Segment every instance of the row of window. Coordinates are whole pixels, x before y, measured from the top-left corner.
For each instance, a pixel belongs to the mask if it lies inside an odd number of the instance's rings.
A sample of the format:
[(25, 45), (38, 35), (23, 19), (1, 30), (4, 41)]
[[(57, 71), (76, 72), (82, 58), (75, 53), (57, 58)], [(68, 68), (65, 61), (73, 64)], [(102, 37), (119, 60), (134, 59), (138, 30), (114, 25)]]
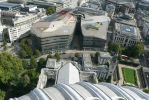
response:
[(53, 43), (57, 43), (66, 42), (69, 40), (67, 39), (51, 39), (47, 41), (42, 42), (44, 41), (41, 41), (41, 43), (42, 45), (47, 44), (51, 43), (49, 44)]
[(15, 24), (15, 26), (20, 26), (26, 24), (32, 23), (36, 20), (38, 19), (37, 15), (36, 17), (30, 19), (19, 23)]
[[(116, 43), (123, 44), (127, 42), (129, 44), (127, 45), (132, 45), (136, 43), (136, 41), (127, 39), (125, 38), (115, 37), (114, 42)], [(126, 40), (127, 40), (127, 41), (126, 42)]]

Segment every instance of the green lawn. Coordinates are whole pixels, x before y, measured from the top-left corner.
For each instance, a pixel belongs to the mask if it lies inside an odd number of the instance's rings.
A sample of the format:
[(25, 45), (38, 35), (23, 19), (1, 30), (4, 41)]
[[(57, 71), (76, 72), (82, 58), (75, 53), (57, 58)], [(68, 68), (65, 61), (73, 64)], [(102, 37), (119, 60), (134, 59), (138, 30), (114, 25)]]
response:
[(137, 85), (136, 73), (135, 70), (128, 68), (124, 68), (122, 69), (123, 73), (124, 81), (127, 83)]

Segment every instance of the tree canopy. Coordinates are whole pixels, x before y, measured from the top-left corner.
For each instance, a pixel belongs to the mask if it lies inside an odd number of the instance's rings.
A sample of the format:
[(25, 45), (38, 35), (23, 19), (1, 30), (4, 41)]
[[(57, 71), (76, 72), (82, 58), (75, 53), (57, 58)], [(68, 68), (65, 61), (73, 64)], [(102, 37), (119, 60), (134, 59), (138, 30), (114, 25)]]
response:
[(37, 63), (35, 57), (32, 56), (30, 60), (30, 64), (31, 68), (33, 68), (37, 67)]
[(24, 69), (22, 63), (23, 62), (19, 59), (7, 53), (0, 53), (0, 81), (5, 84), (10, 84), (15, 77), (16, 79), (16, 75), (20, 75), (18, 74)]
[(22, 58), (31, 57), (33, 54), (33, 52), (30, 44), (28, 40), (26, 39), (22, 39), (24, 40), (21, 40), (20, 46), (21, 48), (19, 54), (20, 57)]
[[(40, 72), (39, 71), (35, 66), (36, 66), (36, 63), (33, 63), (32, 67), (34, 68), (27, 69), (29, 68), (25, 67), (25, 66), (29, 64), (24, 60), (22, 60), (12, 55), (5, 52), (1, 53), (0, 54), (0, 90), (3, 90), (1, 91), (0, 92), (0, 100), (5, 100), (3, 99), (5, 96), (5, 99), (7, 100), (9, 99), (7, 98), (20, 96), (27, 93), (31, 90), (36, 87), (37, 82), (38, 78)], [(33, 57), (32, 60), (33, 62), (35, 61)], [(5, 95), (6, 94), (7, 97), (6, 98)], [(33, 66), (34, 64), (34, 67)]]
[(144, 49), (144, 44), (141, 42), (137, 42), (139, 43), (134, 44), (136, 45), (130, 46), (126, 48), (121, 47), (119, 44), (115, 43), (113, 43), (109, 44), (108, 51), (109, 49), (109, 52), (121, 53), (130, 57), (132, 57), (136, 58), (140, 56), (142, 53), (143, 55)]
[(34, 52), (35, 57), (39, 57), (41, 54), (39, 50), (37, 48)]
[(45, 67), (46, 64), (46, 60), (44, 58), (40, 58), (38, 63), (38, 67), (42, 68)]
[(5, 96), (5, 92), (0, 90), (0, 100), (4, 100)]
[(129, 47), (125, 49), (124, 54), (128, 56), (137, 58), (138, 57), (142, 54), (143, 54), (144, 50), (144, 46), (143, 43), (139, 42), (137, 43), (133, 46)]
[(108, 48), (109, 52), (121, 53), (122, 51), (122, 46), (121, 48), (120, 44), (114, 43), (110, 43), (112, 44), (109, 44)]
[(55, 53), (54, 57), (58, 62), (61, 58), (61, 57), (59, 53)]
[(56, 8), (54, 7), (48, 7), (47, 12), (48, 15), (52, 14), (56, 12)]
[(141, 55), (142, 53), (143, 55), (144, 50), (144, 46), (142, 42), (137, 42), (139, 43), (136, 43), (132, 49), (132, 53), (134, 57), (137, 57)]

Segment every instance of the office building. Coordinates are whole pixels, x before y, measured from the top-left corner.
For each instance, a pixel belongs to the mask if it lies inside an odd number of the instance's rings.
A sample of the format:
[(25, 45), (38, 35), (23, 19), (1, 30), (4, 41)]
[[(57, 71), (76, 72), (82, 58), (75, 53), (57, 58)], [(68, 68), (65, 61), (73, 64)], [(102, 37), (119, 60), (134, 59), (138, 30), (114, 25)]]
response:
[(72, 39), (76, 24), (76, 19), (74, 15), (72, 15), (72, 10), (70, 9), (65, 9), (59, 12), (49, 16), (43, 20), (34, 24), (31, 30), (32, 36), (33, 34), (33, 40), (32, 38), (35, 47), (40, 49), (43, 52), (41, 53), (56, 52), (64, 52), (64, 51), (69, 49), (70, 44), (72, 40)]
[(7, 0), (0, 0), (0, 2), (7, 2)]
[(19, 38), (21, 37), (19, 36), (26, 35), (25, 33), (29, 31), (32, 26), (32, 24), (38, 21), (42, 18), (45, 17), (45, 10), (41, 9), (36, 9), (35, 12), (27, 13), (29, 12), (22, 12), (24, 13), (9, 11), (4, 11), (0, 14), (2, 14), (2, 24), (6, 26), (8, 31), (9, 39), (10, 37), (10, 42), (13, 42)]
[(149, 11), (149, 1), (145, 0), (140, 0), (139, 2), (138, 0), (137, 8), (136, 17), (138, 26), (140, 27), (143, 26), (143, 18), (144, 18), (148, 17)]
[(118, 86), (108, 83), (93, 84), (85, 82), (78, 82), (80, 83), (70, 85), (66, 84), (58, 84), (53, 87), (46, 88), (44, 89), (40, 89), (36, 88), (28, 94), (25, 95), (17, 98), (11, 99), (8, 100), (148, 100), (149, 96), (149, 94), (144, 93), (143, 91), (134, 87), (126, 86)]
[(56, 12), (58, 12), (62, 10), (62, 9), (69, 8), (74, 8), (78, 6), (78, 0), (30, 0), (26, 3), (29, 4), (38, 5), (36, 6), (41, 7), (47, 9), (50, 7), (55, 7), (56, 8)]
[(83, 8), (86, 8), (98, 11), (102, 9), (102, 5), (101, 4), (102, 2), (98, 0), (79, 0), (78, 3), (79, 6)]
[(63, 8), (63, 4), (58, 2), (50, 1), (39, 1), (35, 0), (31, 0), (26, 3), (30, 5), (35, 5), (39, 8), (43, 8), (47, 10), (49, 7), (53, 7), (57, 10), (55, 11), (58, 12), (62, 10)]
[(132, 0), (105, 0), (106, 2), (106, 4), (111, 4), (115, 5), (116, 9), (115, 8), (116, 13), (122, 12), (125, 13), (133, 13), (134, 15), (135, 11), (135, 2)]
[(143, 24), (142, 26), (143, 30), (142, 30), (144, 38), (148, 40), (149, 40), (149, 17), (148, 19), (149, 16), (147, 17), (142, 18)]
[(106, 6), (106, 10), (108, 14), (108, 16), (112, 18), (114, 16), (115, 10), (116, 9), (115, 5), (111, 4), (107, 4)]
[(81, 27), (83, 38), (83, 49), (86, 50), (106, 50), (107, 44), (107, 33), (110, 21), (110, 18), (108, 17), (106, 12), (102, 11), (102, 10), (98, 12), (89, 10), (90, 9), (83, 9), (82, 11), (84, 10), (85, 12), (83, 17), (82, 18), (81, 23)]
[(123, 16), (123, 17), (116, 18), (115, 21), (115, 25), (113, 33), (113, 38), (112, 42), (114, 43), (118, 43), (124, 47), (127, 47), (135, 45), (136, 43), (141, 41), (141, 38), (139, 29), (136, 25), (136, 23), (135, 19), (131, 19), (129, 18), (127, 19), (128, 16), (126, 17)]
[(136, 16), (138, 26), (142, 29), (143, 37), (147, 40), (149, 40), (148, 33), (149, 35), (148, 27), (149, 29), (149, 17), (148, 19), (149, 15), (148, 17), (149, 13), (149, 1), (147, 0), (140, 0), (137, 5), (137, 9)]
[(25, 4), (28, 0), (6, 0), (11, 3), (21, 4)]
[(21, 9), (21, 5), (20, 4), (16, 4), (12, 3), (1, 2), (0, 5), (0, 9), (2, 10), (6, 10), (19, 11)]

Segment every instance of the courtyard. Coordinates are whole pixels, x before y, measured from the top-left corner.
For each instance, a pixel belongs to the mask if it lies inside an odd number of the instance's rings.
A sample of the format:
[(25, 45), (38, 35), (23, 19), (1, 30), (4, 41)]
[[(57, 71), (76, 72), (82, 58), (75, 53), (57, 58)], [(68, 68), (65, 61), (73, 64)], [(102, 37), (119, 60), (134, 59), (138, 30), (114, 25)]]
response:
[(129, 84), (132, 85), (137, 85), (137, 81), (136, 72), (134, 69), (128, 68), (122, 68), (123, 76), (124, 78), (124, 82), (129, 85)]

